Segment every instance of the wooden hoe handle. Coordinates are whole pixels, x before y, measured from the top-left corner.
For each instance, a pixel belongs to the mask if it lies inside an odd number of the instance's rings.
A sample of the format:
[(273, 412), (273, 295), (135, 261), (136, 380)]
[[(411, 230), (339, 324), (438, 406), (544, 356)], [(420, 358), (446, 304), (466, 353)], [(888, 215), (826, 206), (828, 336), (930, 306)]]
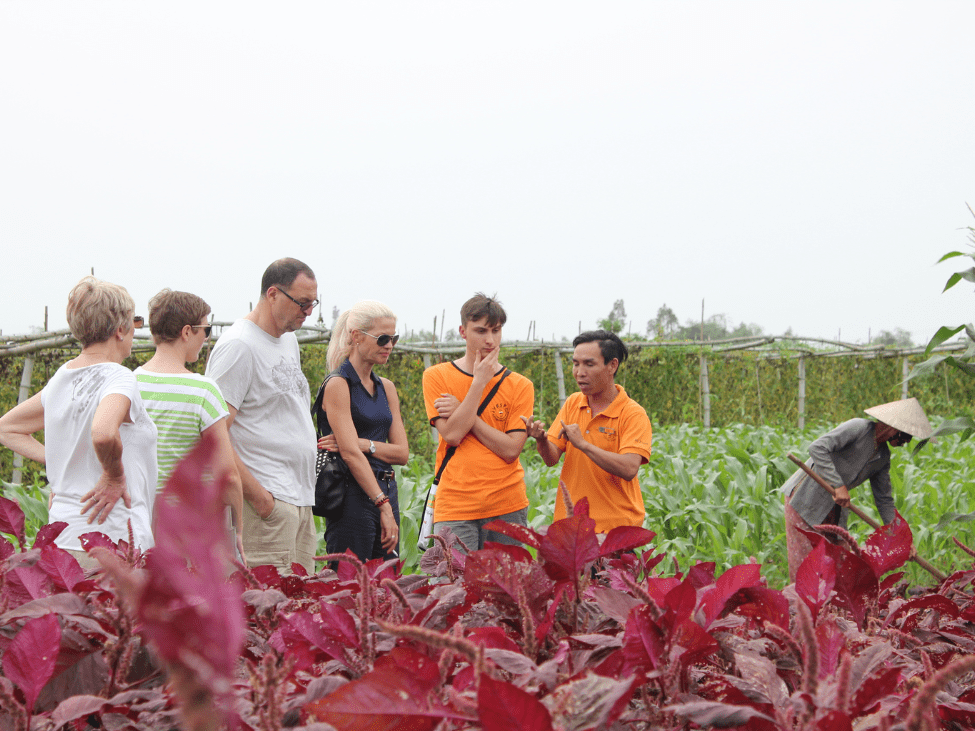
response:
[[(786, 456), (798, 466), (811, 478), (831, 495), (835, 497), (835, 489), (830, 485), (820, 476), (803, 462), (790, 453)], [(943, 581), (948, 577), (932, 565), (927, 561), (919, 556), (917, 556), (912, 559), (939, 581)], [(882, 527), (878, 522), (855, 506), (851, 504), (848, 509), (876, 530)]]

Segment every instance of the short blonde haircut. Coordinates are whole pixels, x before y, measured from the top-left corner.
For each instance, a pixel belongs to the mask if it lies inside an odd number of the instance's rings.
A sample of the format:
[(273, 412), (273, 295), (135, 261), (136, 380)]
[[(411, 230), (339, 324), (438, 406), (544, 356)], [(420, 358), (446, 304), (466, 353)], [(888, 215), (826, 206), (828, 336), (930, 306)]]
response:
[(326, 358), (326, 363), (330, 372), (339, 367), (351, 353), (351, 332), (356, 329), (367, 333), (377, 319), (387, 318), (396, 319), (395, 315), (389, 307), (380, 302), (372, 300), (363, 300), (354, 305), (339, 316), (330, 338)]
[(67, 321), (72, 334), (84, 347), (107, 341), (122, 327), (132, 328), (135, 306), (134, 301), (124, 287), (97, 279), (93, 276), (86, 276), (80, 280), (69, 293), (66, 314)]

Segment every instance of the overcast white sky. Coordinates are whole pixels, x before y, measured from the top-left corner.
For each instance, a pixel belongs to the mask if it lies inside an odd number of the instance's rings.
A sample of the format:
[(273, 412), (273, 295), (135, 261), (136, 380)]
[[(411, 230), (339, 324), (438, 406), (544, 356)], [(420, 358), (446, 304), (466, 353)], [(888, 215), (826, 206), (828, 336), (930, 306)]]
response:
[(3, 2), (0, 6), (0, 331), (13, 335), (43, 324), (44, 305), (51, 307), (50, 328), (63, 328), (66, 293), (88, 271), (129, 288), (140, 311), (162, 286), (202, 294), (220, 320), (241, 317), (259, 294), (260, 273), (278, 256), (298, 256), (317, 271), (325, 318), (361, 298), (383, 299), (399, 314), (401, 330), (426, 328), (446, 309), (448, 327), (457, 327), (459, 305), (477, 289), (497, 294), (510, 313), (505, 337), (524, 340), (533, 319), (545, 340), (593, 327), (620, 298), (637, 333), (665, 302), (684, 321), (718, 313), (780, 332), (865, 342), (869, 331), (902, 327), (924, 341), (941, 325), (972, 321), (972, 286), (939, 293), (960, 260), (934, 266), (944, 252), (966, 248), (967, 202), (975, 206), (975, 3), (967, 2), (557, 2), (191, 2)]

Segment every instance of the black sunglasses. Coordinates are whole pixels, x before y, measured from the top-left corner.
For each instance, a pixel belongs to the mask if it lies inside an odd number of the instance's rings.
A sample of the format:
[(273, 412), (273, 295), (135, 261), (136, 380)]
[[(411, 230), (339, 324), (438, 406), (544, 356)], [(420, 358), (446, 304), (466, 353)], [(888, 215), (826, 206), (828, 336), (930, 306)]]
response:
[(190, 325), (191, 329), (196, 329), (203, 328), (206, 339), (210, 337), (212, 330), (212, 325), (203, 326), (201, 325)]
[(367, 332), (362, 331), (365, 335), (375, 338), (379, 347), (384, 347), (391, 342), (394, 347), (396, 345), (400, 337), (398, 333), (393, 335), (385, 334), (378, 336), (373, 335)]

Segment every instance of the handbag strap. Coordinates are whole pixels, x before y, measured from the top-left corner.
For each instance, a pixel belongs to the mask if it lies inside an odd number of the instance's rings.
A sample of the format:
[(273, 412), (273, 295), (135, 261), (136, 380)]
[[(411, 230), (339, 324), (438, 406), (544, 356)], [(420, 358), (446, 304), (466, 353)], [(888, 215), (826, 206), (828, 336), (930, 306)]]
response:
[[(502, 383), (511, 372), (509, 368), (505, 368), (499, 380), (492, 388), (482, 402), (477, 410), (476, 414), (479, 418), (497, 393)], [(443, 460), (434, 478), (433, 483), (435, 485), (439, 484), (442, 475), (449, 461), (455, 452), (457, 447), (455, 446), (449, 446)]]
[(316, 426), (316, 433), (318, 438), (323, 437), (322, 428), (322, 418), (324, 415), (327, 422), (327, 416), (322, 408), (323, 402), (324, 391), (327, 384), (330, 379), (335, 376), (340, 376), (341, 365), (325, 377), (318, 391), (314, 402), (311, 408), (311, 415), (315, 418)]

